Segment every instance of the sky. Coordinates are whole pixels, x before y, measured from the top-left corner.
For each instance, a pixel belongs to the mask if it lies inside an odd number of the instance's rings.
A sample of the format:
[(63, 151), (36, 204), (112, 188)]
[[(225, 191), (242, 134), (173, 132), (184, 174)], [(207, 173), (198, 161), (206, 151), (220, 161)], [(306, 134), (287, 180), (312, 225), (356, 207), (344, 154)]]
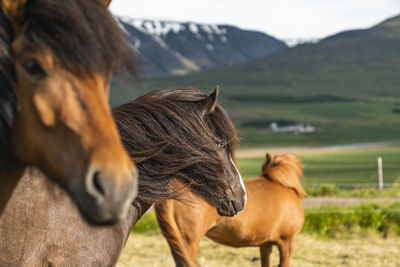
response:
[(390, 17), (400, 14), (400, 0), (147, 0), (143, 1), (129, 0), (115, 0), (111, 3), (110, 8), (113, 14), (132, 18), (149, 19), (159, 19), (173, 21), (227, 24), (233, 25), (245, 29), (256, 30), (264, 32), (284, 40), (297, 39), (316, 39), (323, 38), (341, 31), (352, 29), (368, 28)]

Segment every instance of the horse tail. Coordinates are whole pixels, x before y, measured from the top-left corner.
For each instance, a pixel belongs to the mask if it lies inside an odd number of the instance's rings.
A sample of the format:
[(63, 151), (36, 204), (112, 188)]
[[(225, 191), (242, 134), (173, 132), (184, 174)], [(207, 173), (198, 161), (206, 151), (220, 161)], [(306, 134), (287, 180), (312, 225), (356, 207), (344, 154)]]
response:
[[(167, 200), (162, 202), (158, 203), (154, 205), (157, 221), (163, 235), (167, 241), (174, 259), (176, 266), (186, 266), (191, 258), (187, 249), (186, 241), (181, 231), (180, 230), (175, 218), (174, 205), (175, 200)], [(194, 265), (198, 265), (195, 262)]]
[(306, 195), (306, 193), (300, 182), (300, 179), (303, 175), (303, 166), (300, 159), (295, 156), (286, 154), (271, 156), (268, 152), (266, 155), (266, 160), (262, 167), (262, 175), (267, 179), (283, 186), (294, 190), (301, 199)]

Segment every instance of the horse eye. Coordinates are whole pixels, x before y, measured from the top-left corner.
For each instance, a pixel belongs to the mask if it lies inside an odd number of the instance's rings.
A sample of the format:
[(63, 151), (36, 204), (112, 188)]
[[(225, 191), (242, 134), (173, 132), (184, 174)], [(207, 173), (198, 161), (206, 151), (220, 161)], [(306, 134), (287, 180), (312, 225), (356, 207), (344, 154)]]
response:
[(34, 59), (30, 59), (26, 61), (24, 65), (26, 72), (33, 76), (38, 76), (42, 77), (46, 76), (46, 72), (45, 71), (38, 61)]
[(225, 148), (226, 146), (226, 142), (217, 142), (218, 147), (221, 148)]

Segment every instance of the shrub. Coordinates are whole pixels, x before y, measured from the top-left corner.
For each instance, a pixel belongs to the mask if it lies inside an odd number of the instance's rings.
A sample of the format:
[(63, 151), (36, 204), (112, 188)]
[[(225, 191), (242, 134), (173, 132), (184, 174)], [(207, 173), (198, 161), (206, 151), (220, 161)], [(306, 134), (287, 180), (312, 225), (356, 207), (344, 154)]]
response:
[(334, 237), (341, 234), (353, 234), (362, 231), (374, 231), (385, 237), (391, 230), (399, 235), (400, 235), (400, 202), (388, 205), (372, 204), (365, 204), (349, 208), (335, 207), (305, 210), (305, 221), (303, 229), (303, 232), (314, 233), (323, 237)]
[(305, 188), (306, 191), (309, 196), (335, 196), (339, 195), (340, 191), (340, 189), (334, 184), (323, 184), (319, 186), (312, 188)]
[(308, 196), (315, 197), (352, 197), (356, 198), (387, 197), (400, 197), (400, 184), (398, 180), (396, 180), (391, 187), (381, 190), (372, 187), (364, 188), (345, 189), (341, 189), (334, 184), (322, 184), (317, 187), (305, 187), (306, 193), (307, 191)]

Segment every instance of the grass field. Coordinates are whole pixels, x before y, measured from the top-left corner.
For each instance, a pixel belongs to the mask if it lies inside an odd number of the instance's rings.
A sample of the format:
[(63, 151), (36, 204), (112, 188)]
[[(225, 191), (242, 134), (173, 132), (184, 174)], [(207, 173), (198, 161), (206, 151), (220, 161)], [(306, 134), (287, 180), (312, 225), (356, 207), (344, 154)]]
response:
[[(291, 104), (287, 103), (269, 104), (257, 103), (239, 104), (229, 101), (223, 102), (224, 107), (232, 114), (232, 118), (239, 131), (242, 141), (242, 145), (246, 147), (253, 147), (259, 145), (271, 145), (275, 146), (294, 145), (320, 145), (354, 143), (377, 141), (399, 140), (400, 125), (398, 123), (400, 115), (392, 112), (398, 105), (396, 102), (382, 102), (375, 100), (370, 102), (338, 102), (316, 103), (301, 103)], [(289, 133), (283, 134), (275, 134), (270, 131), (268, 122), (284, 120), (300, 123), (310, 123), (316, 127), (316, 132), (309, 134), (294, 135)]]
[[(310, 186), (321, 184), (336, 184), (340, 187), (348, 188), (362, 186), (363, 183), (371, 183), (372, 186), (377, 183), (377, 156), (383, 157), (384, 176), (384, 181), (388, 185), (392, 185), (392, 183), (400, 180), (400, 146), (393, 148), (385, 148), (368, 150), (310, 154), (299, 155), (303, 160), (305, 166), (304, 173), (303, 185)], [(256, 157), (254, 158), (239, 158), (238, 161), (242, 175), (246, 179), (253, 178), (259, 176), (261, 171), (261, 166), (265, 159), (264, 157)]]
[[(337, 144), (346, 144), (368, 142), (394, 141), (399, 140), (400, 126), (400, 114), (392, 111), (400, 109), (400, 98), (383, 98), (373, 97), (357, 99), (350, 101), (324, 101), (298, 102), (294, 103), (286, 102), (274, 101), (269, 102), (236, 100), (231, 98), (231, 91), (221, 89), (219, 103), (227, 110), (239, 133), (242, 147), (275, 146), (304, 146), (308, 145), (319, 146)], [(275, 121), (288, 121), (292, 123), (310, 123), (317, 128), (315, 133), (296, 135), (292, 133), (276, 134), (269, 129), (270, 123)], [(138, 85), (137, 90), (132, 90), (116, 87), (111, 92), (110, 102), (112, 106), (127, 102), (151, 90), (140, 88), (144, 85)], [(268, 97), (257, 97), (262, 100), (268, 100)]]
[[(294, 103), (277, 101), (273, 102), (242, 101), (231, 99), (231, 92), (222, 88), (220, 95), (219, 102), (228, 112), (240, 134), (242, 147), (271, 146), (306, 145), (318, 145), (343, 144), (399, 140), (400, 124), (400, 114), (392, 111), (400, 108), (400, 98), (379, 98), (375, 97), (358, 99), (347, 101), (298, 102)], [(316, 127), (316, 132), (309, 134), (294, 135), (293, 133), (275, 134), (270, 131), (269, 124), (274, 121), (289, 121), (293, 123), (310, 123)], [(111, 90), (111, 102), (112, 106), (127, 102), (151, 89), (139, 89), (135, 91), (118, 88)], [(258, 98), (268, 100), (267, 95)]]
[[(311, 235), (301, 233), (297, 240), (297, 245), (292, 258), (292, 266), (310, 267), (319, 266), (330, 266), (334, 267), (338, 266), (355, 267), (365, 266), (386, 267), (393, 267), (400, 266), (400, 258), (398, 254), (400, 250), (400, 237), (391, 237), (383, 239), (374, 235), (343, 239), (321, 239)], [(161, 234), (156, 231), (151, 234), (132, 234), (128, 240), (127, 245), (117, 266), (119, 267), (138, 266), (160, 267), (175, 266), (167, 244)], [(224, 266), (235, 267), (260, 266), (259, 255), (258, 248), (235, 248), (219, 245), (208, 239), (204, 238), (201, 243), (197, 258), (198, 262), (204, 267), (220, 267)], [(278, 266), (278, 255), (276, 247), (273, 252), (273, 266)]]

